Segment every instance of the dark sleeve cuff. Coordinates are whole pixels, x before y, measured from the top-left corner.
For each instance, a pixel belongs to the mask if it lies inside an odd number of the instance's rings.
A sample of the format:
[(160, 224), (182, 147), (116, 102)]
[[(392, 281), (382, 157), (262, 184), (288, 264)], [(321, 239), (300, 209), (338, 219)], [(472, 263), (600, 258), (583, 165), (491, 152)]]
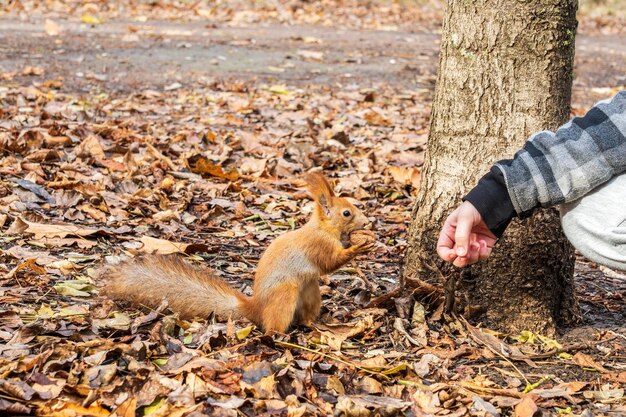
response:
[(501, 237), (511, 220), (517, 215), (512, 203), (508, 192), (503, 174), (500, 169), (494, 166), (486, 175), (481, 178), (479, 182), (463, 199), (463, 201), (468, 201), (477, 209), (486, 225), (498, 238)]

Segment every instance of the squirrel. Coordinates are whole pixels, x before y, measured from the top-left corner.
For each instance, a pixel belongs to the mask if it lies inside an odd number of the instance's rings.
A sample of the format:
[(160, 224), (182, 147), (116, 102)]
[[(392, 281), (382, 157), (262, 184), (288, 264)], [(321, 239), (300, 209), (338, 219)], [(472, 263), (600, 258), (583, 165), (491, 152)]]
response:
[(332, 273), (358, 255), (369, 252), (375, 244), (375, 235), (365, 228), (370, 223), (367, 217), (345, 198), (336, 196), (327, 179), (320, 173), (310, 173), (304, 179), (315, 202), (315, 208), (308, 222), (300, 228), (281, 235), (270, 244), (258, 262), (253, 285), (253, 297), (244, 295), (210, 272), (192, 266), (178, 257), (158, 255), (146, 255), (111, 267), (105, 274), (106, 283), (103, 293), (111, 298), (147, 306), (156, 307), (165, 297), (170, 308), (182, 318), (207, 317), (212, 313), (221, 318), (247, 318), (266, 332), (284, 333), (292, 324), (310, 325), (319, 315), (321, 304), (319, 281), (320, 276)]

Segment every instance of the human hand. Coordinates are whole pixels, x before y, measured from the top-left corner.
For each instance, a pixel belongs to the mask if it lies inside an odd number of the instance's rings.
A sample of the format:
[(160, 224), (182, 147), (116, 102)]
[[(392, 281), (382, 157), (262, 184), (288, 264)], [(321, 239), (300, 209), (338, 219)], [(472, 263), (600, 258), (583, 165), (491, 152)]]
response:
[(489, 229), (483, 221), (479, 212), (471, 203), (466, 201), (464, 202), (451, 213), (445, 221), (439, 236), (437, 244), (437, 253), (444, 260), (452, 263), (459, 268), (476, 263), (489, 257), (497, 238)]

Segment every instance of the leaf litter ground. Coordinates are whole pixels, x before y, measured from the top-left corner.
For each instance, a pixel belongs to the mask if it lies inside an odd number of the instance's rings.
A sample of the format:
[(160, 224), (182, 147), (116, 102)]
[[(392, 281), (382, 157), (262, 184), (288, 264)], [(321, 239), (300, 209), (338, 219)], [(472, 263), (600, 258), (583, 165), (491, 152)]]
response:
[[(397, 317), (393, 303), (368, 309), (370, 300), (395, 289), (405, 244), (404, 237), (425, 148), (442, 10), (439, 4), (286, 2), (222, 5), (123, 1), (114, 6), (99, 3), (16, 1), (1, 9), (4, 46), (0, 46), (0, 218), (1, 238), (0, 411), (7, 414), (123, 416), (146, 415), (489, 415), (625, 415), (623, 387), (626, 382), (624, 327), (624, 276), (579, 259), (577, 270), (578, 296), (586, 322), (553, 340), (536, 334), (505, 335), (440, 315), (432, 296), (397, 300), (414, 304), (411, 317)], [(315, 328), (299, 328), (284, 336), (266, 337), (245, 322), (180, 321), (164, 306), (153, 311), (116, 304), (98, 295), (98, 269), (105, 263), (144, 252), (180, 253), (194, 263), (210, 266), (235, 287), (249, 294), (254, 267), (264, 247), (276, 236), (303, 223), (311, 207), (297, 175), (313, 167), (322, 167), (342, 193), (355, 197), (374, 222), (379, 241), (376, 251), (323, 280), (323, 313)], [(576, 115), (625, 84), (619, 15), (582, 15), (573, 110)], [(598, 68), (608, 56), (622, 57)]]

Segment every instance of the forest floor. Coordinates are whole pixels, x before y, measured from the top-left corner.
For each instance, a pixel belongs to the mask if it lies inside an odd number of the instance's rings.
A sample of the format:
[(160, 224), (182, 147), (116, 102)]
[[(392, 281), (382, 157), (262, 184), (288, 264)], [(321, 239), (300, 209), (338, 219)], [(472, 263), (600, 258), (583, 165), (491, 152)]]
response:
[[(0, 6), (0, 377), (0, 414), (65, 416), (302, 415), (519, 415), (626, 416), (624, 385), (626, 381), (626, 276), (578, 258), (575, 282), (584, 322), (576, 329), (566, 329), (554, 340), (530, 333), (507, 335), (476, 327), (461, 319), (443, 320), (424, 299), (415, 304), (429, 312), (396, 319), (394, 308), (365, 308), (370, 299), (395, 288), (405, 244), (405, 236), (425, 149), (438, 54), (442, 10), (437, 2), (245, 2), (209, 6), (204, 2), (96, 2), (22, 0)], [(323, 281), (323, 312), (314, 328), (299, 328), (284, 336), (266, 337), (245, 322), (181, 321), (164, 308), (153, 312), (116, 304), (98, 295), (98, 268), (120, 256), (155, 251), (185, 253), (191, 262), (210, 266), (234, 286), (249, 294), (255, 264), (265, 246), (276, 236), (305, 221), (311, 207), (296, 177), (312, 167), (322, 167), (341, 193), (354, 196), (373, 220), (379, 240), (375, 251)], [(575, 115), (626, 86), (626, 16), (582, 15), (577, 43), (572, 111)]]

